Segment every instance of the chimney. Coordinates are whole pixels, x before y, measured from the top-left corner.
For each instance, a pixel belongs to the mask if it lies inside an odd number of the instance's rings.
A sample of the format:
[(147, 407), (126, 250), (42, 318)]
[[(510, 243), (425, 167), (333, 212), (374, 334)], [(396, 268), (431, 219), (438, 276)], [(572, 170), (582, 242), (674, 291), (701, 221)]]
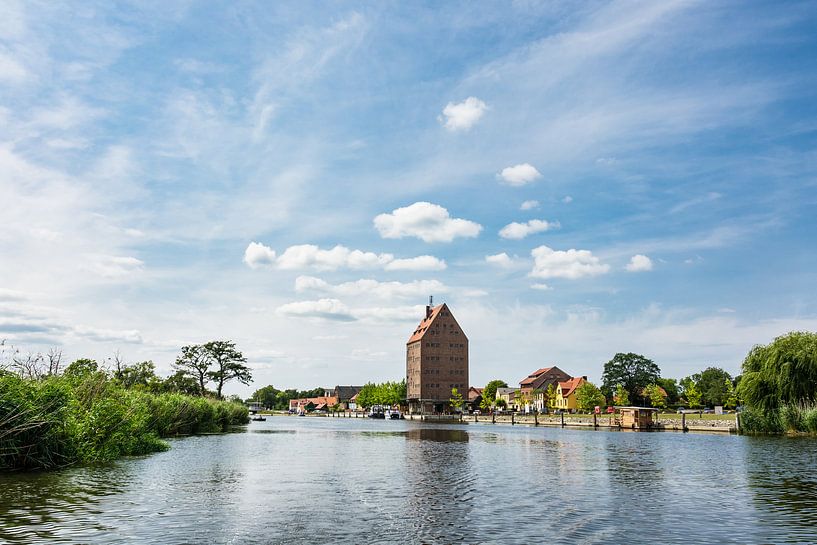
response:
[(431, 316), (433, 305), (433, 296), (429, 296), (429, 303), (426, 307), (426, 315), (425, 319), (427, 319)]
[(425, 320), (426, 319), (428, 319), (431, 315), (432, 311), (432, 307), (427, 305), (426, 308)]

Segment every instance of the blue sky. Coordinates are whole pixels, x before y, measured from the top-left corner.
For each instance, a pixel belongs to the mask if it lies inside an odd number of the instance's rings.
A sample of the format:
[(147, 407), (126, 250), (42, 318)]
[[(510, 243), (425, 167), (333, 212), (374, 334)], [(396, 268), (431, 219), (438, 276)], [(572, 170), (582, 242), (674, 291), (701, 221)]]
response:
[(603, 365), (615, 352), (640, 352), (656, 361), (666, 376), (681, 377), (713, 364), (735, 373), (749, 348), (791, 330), (817, 330), (817, 272), (817, 121), (817, 7), (808, 3), (706, 2), (220, 3), (11, 3), (0, 5), (0, 183), (5, 221), (0, 229), (0, 338), (28, 352), (60, 345), (68, 358), (87, 356), (103, 360), (118, 350), (129, 361), (152, 359), (164, 373), (182, 345), (218, 338), (234, 339), (249, 358), (258, 385), (309, 387), (401, 378), (406, 341), (429, 294), (448, 303), (471, 340), (471, 382), (477, 386), (497, 377), (514, 383), (536, 368), (554, 363), (570, 373), (598, 379)]

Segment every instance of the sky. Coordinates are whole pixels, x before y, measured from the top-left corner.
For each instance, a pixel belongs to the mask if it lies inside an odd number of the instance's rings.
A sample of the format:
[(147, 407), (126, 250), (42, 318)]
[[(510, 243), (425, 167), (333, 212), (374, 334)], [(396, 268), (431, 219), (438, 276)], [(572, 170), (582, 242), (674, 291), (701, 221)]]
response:
[(67, 361), (86, 356), (105, 362), (118, 352), (128, 362), (151, 360), (167, 375), (182, 345), (233, 339), (253, 370), (254, 384), (225, 389), (245, 396), (262, 385), (303, 388), (399, 379), (405, 376), (405, 344), (429, 300), (447, 303), (470, 340), (470, 382), (479, 387), (495, 377), (514, 384), (537, 368), (553, 365), (598, 382), (605, 362), (618, 352), (636, 352), (655, 360), (666, 377), (680, 378), (714, 365), (736, 374), (748, 350), (791, 330), (817, 331), (817, 6), (808, 2), (306, 2), (6, 2), (0, 3), (0, 339), (25, 353), (61, 348)]

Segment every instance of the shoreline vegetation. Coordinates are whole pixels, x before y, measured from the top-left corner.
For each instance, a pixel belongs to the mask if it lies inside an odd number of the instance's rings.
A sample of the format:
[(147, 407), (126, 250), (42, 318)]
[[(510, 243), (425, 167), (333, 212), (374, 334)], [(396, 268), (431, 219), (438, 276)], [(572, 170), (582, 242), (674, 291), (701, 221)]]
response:
[(181, 372), (164, 379), (155, 376), (153, 362), (143, 362), (129, 366), (118, 363), (113, 371), (101, 369), (94, 360), (76, 360), (61, 373), (58, 359), (50, 358), (43, 366), (44, 358), (30, 356), (11, 363), (11, 370), (0, 368), (0, 471), (58, 469), (78, 463), (110, 462), (123, 456), (142, 455), (168, 450), (169, 446), (164, 438), (197, 434), (225, 432), (232, 426), (248, 424), (249, 409), (239, 401), (221, 399), (202, 388), (204, 384)]

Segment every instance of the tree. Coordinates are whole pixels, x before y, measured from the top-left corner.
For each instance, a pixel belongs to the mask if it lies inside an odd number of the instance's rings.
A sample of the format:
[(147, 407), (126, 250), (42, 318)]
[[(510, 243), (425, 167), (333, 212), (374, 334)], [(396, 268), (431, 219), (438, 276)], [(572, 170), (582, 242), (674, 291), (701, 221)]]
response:
[[(480, 402), (480, 409), (485, 412), (489, 412), (492, 408), (495, 400), (494, 399), (490, 399), (487, 397), (483, 395), (483, 396)], [(483, 389), (483, 393), (484, 395), (484, 391)]]
[(99, 372), (99, 364), (94, 360), (84, 358), (73, 361), (65, 370), (64, 375), (71, 377), (80, 377)]
[(651, 406), (656, 408), (663, 409), (667, 407), (667, 396), (661, 387), (656, 384), (651, 384), (645, 390), (646, 396), (649, 400)]
[(557, 396), (556, 390), (552, 382), (543, 393), (544, 407), (549, 410), (554, 408)]
[(707, 406), (724, 405), (726, 400), (727, 390), (724, 383), (728, 380), (731, 384), (732, 379), (731, 375), (723, 369), (715, 367), (709, 367), (697, 375), (696, 386), (702, 397), (702, 402)]
[(526, 411), (527, 408), (531, 401), (530, 396), (526, 393), (524, 393), (521, 389), (516, 391), (515, 397), (515, 401), (517, 408), (517, 410), (522, 411)]
[(641, 394), (644, 388), (660, 379), (660, 369), (653, 361), (641, 355), (630, 353), (617, 353), (613, 358), (605, 364), (602, 378), (605, 389), (611, 391), (621, 384), (627, 392), (629, 399), (636, 400), (642, 398)]
[(701, 393), (694, 382), (691, 381), (687, 383), (684, 389), (684, 393), (690, 408), (697, 408), (701, 406), (702, 397)]
[(724, 387), (726, 392), (725, 399), (723, 404), (725, 408), (730, 409), (734, 409), (737, 407), (738, 401), (737, 393), (732, 381), (727, 379), (725, 382)]
[(173, 364), (173, 368), (195, 379), (199, 387), (199, 395), (204, 396), (206, 392), (206, 384), (209, 380), (209, 371), (211, 363), (208, 353), (202, 345), (190, 345), (181, 347), (181, 353)]
[(482, 392), (483, 399), (488, 398), (492, 404), (496, 397), (496, 392), (498, 388), (507, 388), (508, 384), (504, 381), (498, 379), (494, 379), (489, 382), (484, 388)]
[(144, 361), (129, 365), (120, 365), (118, 369), (115, 373), (118, 379), (125, 388), (131, 388), (138, 387), (147, 388), (155, 384), (160, 380), (155, 371), (155, 364), (151, 361)]
[(179, 370), (173, 374), (166, 378), (161, 384), (161, 390), (165, 392), (174, 392), (189, 395), (200, 395), (199, 383), (192, 377), (183, 371)]
[(268, 385), (255, 391), (252, 395), (252, 400), (259, 402), (263, 407), (275, 408), (278, 396), (280, 392), (272, 385)]
[(451, 391), (451, 398), (448, 400), (454, 412), (462, 411), (461, 410), (464, 401), (462, 395), (455, 386)]
[(620, 384), (616, 387), (614, 399), (616, 404), (620, 406), (626, 406), (630, 404), (630, 399), (627, 390)]
[(743, 373), (738, 388), (738, 395), (747, 406), (771, 412), (782, 405), (812, 403), (817, 402), (817, 333), (805, 332), (792, 332), (774, 339), (769, 345), (758, 345), (752, 348), (742, 364)]
[(507, 403), (504, 398), (500, 398), (496, 400), (496, 407), (501, 408), (499, 409), (504, 409), (507, 407)]
[(247, 360), (241, 352), (236, 349), (234, 341), (211, 341), (203, 345), (204, 352), (214, 367), (213, 371), (208, 371), (208, 377), (216, 383), (216, 396), (221, 399), (224, 385), (231, 380), (236, 380), (247, 386), (252, 380), (251, 370), (244, 364)]
[(582, 411), (591, 411), (597, 406), (602, 406), (605, 402), (605, 398), (600, 389), (590, 382), (585, 381), (576, 388), (576, 400), (578, 409)]
[(680, 397), (679, 388), (678, 382), (674, 379), (666, 378), (659, 378), (656, 382), (657, 385), (664, 389), (667, 394), (666, 400), (668, 404), (674, 404), (678, 403)]

